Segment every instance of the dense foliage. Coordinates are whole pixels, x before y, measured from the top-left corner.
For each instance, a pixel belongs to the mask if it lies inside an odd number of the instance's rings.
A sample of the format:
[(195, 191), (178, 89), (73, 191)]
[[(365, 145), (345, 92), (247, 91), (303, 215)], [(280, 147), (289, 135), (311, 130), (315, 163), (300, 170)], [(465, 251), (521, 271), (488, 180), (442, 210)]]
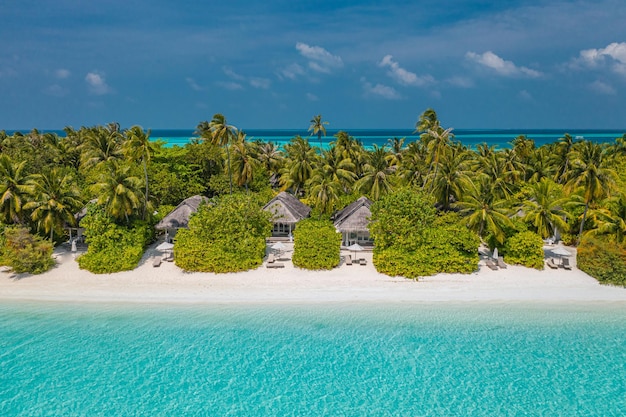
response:
[(506, 263), (524, 266), (542, 270), (544, 267), (544, 260), (543, 241), (540, 236), (533, 232), (529, 231), (525, 231), (516, 234), (507, 240), (503, 250), (504, 259)]
[(2, 254), (4, 264), (11, 267), (15, 273), (29, 273), (36, 274), (44, 272), (51, 268), (55, 262), (52, 256), (53, 248), (51, 243), (43, 240), (41, 237), (32, 235), (25, 227), (7, 227), (4, 231)]
[(243, 271), (255, 268), (262, 264), (266, 247), (265, 239), (271, 235), (270, 214), (260, 209), (261, 205), (258, 199), (248, 195), (235, 194), (231, 196), (223, 196), (206, 205), (202, 205), (189, 221), (189, 229), (181, 229), (177, 235), (174, 250), (176, 264), (181, 268), (187, 271), (217, 272), (218, 273)]
[(578, 268), (597, 279), (600, 283), (607, 284), (617, 285), (626, 287), (626, 249), (623, 245), (619, 245), (608, 243), (599, 239), (587, 236), (581, 242), (577, 251), (577, 264)]
[(340, 261), (341, 234), (337, 232), (331, 221), (326, 220), (312, 219), (306, 219), (299, 222), (297, 227), (294, 232), (294, 252), (292, 258), (294, 266), (301, 268), (313, 270), (327, 270), (336, 267)]
[(451, 272), (470, 273), (476, 270), (478, 262), (478, 250), (479, 240), (477, 236), (460, 223), (455, 214), (438, 217), (431, 199), (423, 194), (406, 189), (383, 197), (371, 207), (372, 214), (370, 228), (370, 232), (375, 244), (373, 256), (374, 265), (379, 272), (392, 276), (403, 276), (409, 278), (432, 275), (441, 272)]
[(143, 255), (146, 245), (154, 239), (154, 230), (151, 224), (138, 220), (128, 225), (117, 225), (113, 220), (102, 208), (92, 204), (88, 210), (88, 214), (81, 220), (81, 226), (85, 228), (84, 233), (89, 250), (77, 259), (81, 269), (85, 269), (94, 273), (110, 273), (135, 269)]

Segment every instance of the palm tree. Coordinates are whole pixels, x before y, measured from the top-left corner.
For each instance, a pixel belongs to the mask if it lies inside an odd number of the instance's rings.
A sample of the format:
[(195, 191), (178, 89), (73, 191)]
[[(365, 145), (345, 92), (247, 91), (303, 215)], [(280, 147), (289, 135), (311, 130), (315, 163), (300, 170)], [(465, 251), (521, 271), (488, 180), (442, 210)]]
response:
[(0, 155), (0, 207), (3, 217), (4, 223), (22, 223), (22, 212), (23, 206), (30, 192), (30, 181), (31, 177), (26, 173), (26, 161), (15, 163), (6, 155)]
[(309, 189), (309, 195), (314, 202), (315, 206), (319, 208), (320, 214), (330, 214), (333, 210), (336, 202), (338, 201), (342, 191), (342, 185), (333, 175), (331, 171), (327, 171), (322, 168), (318, 168), (314, 172), (311, 178), (308, 180), (307, 185)]
[(595, 210), (594, 216), (597, 224), (597, 228), (589, 231), (589, 234), (609, 235), (613, 241), (618, 244), (623, 244), (626, 239), (626, 194), (622, 192), (610, 198), (602, 204), (602, 208)]
[(100, 126), (88, 129), (86, 133), (85, 141), (82, 145), (81, 163), (85, 168), (102, 166), (105, 163), (115, 160), (121, 159), (123, 155), (121, 146), (122, 142), (122, 136), (119, 130), (119, 125), (115, 124), (110, 124), (105, 127)]
[(559, 184), (563, 184), (566, 180), (566, 176), (568, 173), (570, 166), (570, 155), (572, 150), (574, 146), (575, 140), (571, 135), (566, 133), (563, 137), (559, 138), (556, 147), (557, 151), (556, 156), (557, 169), (556, 180)]
[(140, 178), (134, 175), (131, 170), (131, 165), (113, 161), (106, 164), (106, 170), (101, 174), (100, 181), (91, 187), (93, 193), (98, 196), (97, 200), (98, 204), (104, 206), (106, 211), (110, 216), (119, 221), (124, 219), (127, 223), (130, 217), (138, 212), (141, 208), (143, 197), (141, 190), (142, 182)]
[(547, 238), (555, 235), (556, 229), (563, 231), (568, 228), (566, 218), (570, 216), (563, 208), (568, 200), (563, 197), (562, 187), (547, 177), (543, 177), (540, 181), (529, 186), (529, 193), (527, 197), (520, 207), (524, 215), (524, 221), (529, 222), (534, 226), (538, 234), (543, 238)]
[(31, 216), (32, 220), (38, 223), (38, 229), (43, 229), (45, 233), (49, 233), (51, 243), (55, 231), (60, 232), (64, 223), (75, 225), (76, 221), (74, 215), (75, 210), (81, 206), (80, 195), (80, 191), (76, 185), (71, 175), (61, 168), (56, 167), (41, 174), (34, 174), (31, 180), (33, 200), (24, 205), (24, 209), (29, 210), (33, 210)]
[(504, 243), (505, 236), (504, 227), (512, 227), (512, 223), (509, 217), (510, 211), (510, 202), (506, 199), (500, 197), (497, 189), (494, 185), (487, 177), (483, 177), (477, 184), (470, 188), (469, 192), (462, 196), (462, 200), (455, 204), (460, 210), (460, 214), (465, 217), (467, 226), (472, 230), (476, 231), (482, 240), (485, 231), (491, 232), (498, 243)]
[[(442, 154), (450, 147), (450, 139), (452, 128), (449, 128), (444, 130), (440, 128), (433, 130), (428, 130), (425, 137), (426, 139), (426, 146), (429, 156), (430, 165), (428, 175), (432, 172), (433, 166), (435, 170), (433, 178), (437, 177), (438, 164)], [(431, 185), (431, 191), (432, 189), (432, 183)]]
[(468, 155), (467, 151), (461, 146), (452, 146), (443, 155), (438, 164), (438, 174), (432, 178), (432, 191), (435, 197), (436, 202), (439, 203), (444, 210), (450, 210), (450, 201), (457, 201), (472, 185), (470, 177), (471, 171), (467, 164)]
[(287, 153), (287, 160), (285, 166), (281, 171), (281, 175), (280, 182), (284, 189), (290, 188), (294, 188), (294, 194), (298, 194), (304, 186), (306, 182), (310, 179), (318, 161), (318, 156), (307, 140), (297, 136), (292, 139), (290, 143), (285, 145), (285, 149)]
[(436, 131), (440, 129), (440, 123), (437, 116), (436, 112), (432, 108), (428, 108), (420, 115), (418, 121), (416, 122), (415, 129), (414, 133), (424, 133), (430, 130)]
[(216, 113), (210, 123), (202, 122), (197, 126), (198, 130), (201, 134), (202, 138), (210, 140), (215, 145), (225, 147), (227, 155), (227, 162), (229, 175), (230, 193), (231, 195), (233, 191), (233, 178), (231, 166), (230, 151), (229, 146), (237, 138), (237, 127), (228, 124), (224, 115)]
[(326, 137), (326, 130), (325, 125), (328, 125), (329, 123), (325, 121), (322, 121), (322, 115), (315, 115), (310, 122), (311, 124), (308, 130), (311, 133), (318, 136), (320, 147), (320, 153), (322, 149), (322, 134)]
[(398, 176), (404, 184), (419, 187), (423, 187), (425, 183), (428, 168), (426, 162), (426, 149), (422, 142), (411, 142), (405, 151), (403, 157), (402, 162), (397, 170)]
[(246, 134), (239, 130), (237, 139), (233, 146), (233, 161), (235, 168), (235, 180), (238, 186), (245, 186), (247, 191), (249, 184), (254, 180), (254, 172), (256, 168), (260, 163), (258, 160), (253, 157), (250, 143), (246, 142)]
[(253, 142), (254, 146), (253, 151), (254, 158), (264, 167), (270, 176), (278, 173), (281, 166), (284, 162), (284, 158), (281, 151), (279, 149), (273, 142), (265, 142), (258, 140)]
[(374, 144), (374, 149), (367, 153), (368, 158), (363, 170), (363, 175), (355, 184), (355, 188), (359, 191), (367, 194), (371, 196), (373, 200), (377, 200), (382, 196), (387, 194), (392, 191), (391, 177), (393, 174), (393, 170), (389, 163), (390, 158), (385, 146), (379, 147)]
[(606, 156), (606, 148), (598, 144), (588, 141), (584, 141), (578, 143), (571, 155), (571, 172), (570, 179), (565, 186), (569, 190), (581, 189), (583, 194), (584, 204), (585, 206), (578, 236), (578, 243), (580, 243), (588, 210), (591, 203), (604, 196), (610, 194), (611, 188), (614, 186), (617, 175), (609, 166), (609, 160)]
[(329, 175), (332, 180), (338, 182), (342, 187), (345, 193), (349, 191), (352, 185), (356, 180), (355, 165), (350, 158), (343, 157), (342, 153), (338, 151), (337, 147), (333, 146), (328, 150), (323, 151), (321, 162), (321, 169), (324, 173)]
[(404, 150), (404, 143), (407, 138), (399, 138), (396, 137), (388, 139), (388, 143), (391, 149), (391, 152), (393, 157), (392, 164), (395, 168), (401, 164)]
[[(154, 152), (153, 146), (149, 139), (150, 135), (150, 129), (146, 132), (139, 126), (133, 126), (125, 132), (126, 134), (126, 139), (123, 148), (127, 156), (130, 160), (137, 161), (141, 161), (144, 173), (145, 189), (145, 195), (147, 202), (149, 199), (149, 184), (147, 164), (150, 162), (151, 156)], [(142, 216), (145, 221), (146, 215), (147, 204), (143, 204), (144, 209), (142, 215)]]

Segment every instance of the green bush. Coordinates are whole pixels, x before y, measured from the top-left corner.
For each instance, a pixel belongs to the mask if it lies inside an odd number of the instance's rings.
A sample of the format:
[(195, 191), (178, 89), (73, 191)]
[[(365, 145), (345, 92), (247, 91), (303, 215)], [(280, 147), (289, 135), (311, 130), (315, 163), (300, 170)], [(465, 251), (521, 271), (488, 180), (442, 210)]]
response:
[(340, 261), (341, 234), (337, 232), (331, 221), (326, 220), (306, 219), (299, 222), (297, 227), (294, 232), (294, 251), (292, 259), (294, 266), (301, 268), (313, 270), (327, 270), (336, 267)]
[(622, 286), (626, 287), (626, 248), (620, 245), (603, 241), (597, 238), (586, 236), (585, 235), (577, 249), (577, 267), (598, 280), (601, 284), (609, 284)]
[(181, 268), (187, 271), (197, 271), (222, 273), (243, 271), (255, 268), (262, 264), (266, 247), (265, 239), (270, 236), (271, 232), (270, 214), (262, 210), (258, 199), (253, 195), (235, 195), (221, 197), (210, 204), (201, 206), (189, 221), (189, 229), (182, 229), (178, 231), (174, 248), (175, 262)]
[(42, 273), (50, 269), (56, 263), (52, 257), (53, 245), (48, 241), (44, 241), (41, 237), (31, 234), (25, 227), (7, 227), (4, 232), (3, 261), (17, 273), (28, 273), (37, 274)]
[(375, 243), (373, 261), (377, 271), (392, 276), (402, 276), (415, 279), (421, 276), (427, 276), (439, 273), (470, 273), (476, 270), (479, 259), (478, 254), (479, 238), (460, 222), (458, 215), (451, 213), (438, 217), (429, 197), (414, 191), (405, 190), (384, 197), (372, 206), (372, 220), (370, 231)]
[(135, 269), (143, 255), (145, 246), (154, 239), (154, 230), (148, 223), (141, 221), (136, 221), (127, 226), (117, 224), (100, 208), (96, 206), (90, 206), (87, 214), (81, 221), (81, 227), (85, 228), (84, 234), (89, 247), (86, 253), (80, 256), (77, 260), (80, 268), (95, 273), (110, 273)]
[(503, 256), (506, 263), (524, 266), (541, 270), (544, 268), (544, 262), (543, 239), (537, 234), (530, 231), (526, 231), (517, 234), (508, 239), (503, 250)]

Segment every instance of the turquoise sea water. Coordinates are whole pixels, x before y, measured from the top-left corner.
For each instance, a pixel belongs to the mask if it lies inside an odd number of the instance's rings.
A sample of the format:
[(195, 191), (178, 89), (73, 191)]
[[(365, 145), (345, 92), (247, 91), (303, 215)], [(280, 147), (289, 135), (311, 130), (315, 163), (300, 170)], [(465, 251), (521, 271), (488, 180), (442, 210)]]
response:
[(572, 306), (536, 304), (352, 304), (268, 305), (97, 305), (3, 303), (0, 308), (0, 416), (172, 416), (176, 415), (255, 416), (620, 416), (626, 415), (626, 304), (581, 304)]

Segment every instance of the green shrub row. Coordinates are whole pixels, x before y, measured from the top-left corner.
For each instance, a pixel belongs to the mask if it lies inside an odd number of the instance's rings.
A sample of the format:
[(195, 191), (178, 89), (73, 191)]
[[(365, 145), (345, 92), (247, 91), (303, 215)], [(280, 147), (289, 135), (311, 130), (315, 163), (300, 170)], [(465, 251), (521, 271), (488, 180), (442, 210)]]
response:
[(42, 273), (50, 269), (56, 263), (52, 257), (53, 247), (51, 242), (43, 240), (41, 237), (31, 234), (27, 228), (17, 226), (15, 227), (6, 227), (4, 231), (2, 254), (3, 263), (12, 268), (15, 273), (28, 273), (37, 274)]
[(340, 259), (341, 234), (337, 232), (331, 221), (326, 220), (306, 219), (299, 222), (294, 232), (294, 252), (292, 258), (293, 265), (300, 268), (312, 270), (328, 270), (338, 266)]
[(601, 283), (606, 284), (618, 285), (626, 287), (626, 248), (620, 245), (603, 241), (597, 238), (587, 236), (582, 239), (580, 244), (577, 249), (577, 267), (581, 270), (595, 278)]
[(220, 273), (245, 271), (262, 265), (266, 247), (265, 239), (271, 234), (270, 214), (261, 210), (259, 199), (250, 196), (237, 194), (232, 196), (223, 196), (207, 205), (202, 205), (190, 220), (188, 229), (182, 229), (177, 233), (174, 251), (176, 265), (187, 271), (213, 272)]
[(387, 195), (373, 205), (370, 227), (370, 233), (375, 242), (373, 261), (377, 271), (392, 276), (401, 276), (414, 279), (439, 273), (470, 273), (476, 271), (479, 259), (478, 254), (479, 238), (460, 222), (458, 215), (450, 213), (438, 217), (431, 199), (424, 194), (411, 190), (403, 190)]
[(545, 261), (544, 263), (543, 239), (537, 234), (530, 231), (525, 231), (516, 234), (506, 240), (503, 252), (504, 261), (509, 264), (520, 265), (541, 270), (544, 269)]
[(87, 214), (81, 221), (81, 227), (85, 228), (84, 234), (89, 247), (86, 253), (80, 256), (77, 260), (80, 268), (99, 274), (131, 270), (137, 267), (143, 255), (146, 245), (154, 240), (154, 228), (145, 221), (135, 221), (128, 225), (120, 225), (115, 223), (110, 216), (106, 214), (104, 210), (95, 206), (90, 206)]

